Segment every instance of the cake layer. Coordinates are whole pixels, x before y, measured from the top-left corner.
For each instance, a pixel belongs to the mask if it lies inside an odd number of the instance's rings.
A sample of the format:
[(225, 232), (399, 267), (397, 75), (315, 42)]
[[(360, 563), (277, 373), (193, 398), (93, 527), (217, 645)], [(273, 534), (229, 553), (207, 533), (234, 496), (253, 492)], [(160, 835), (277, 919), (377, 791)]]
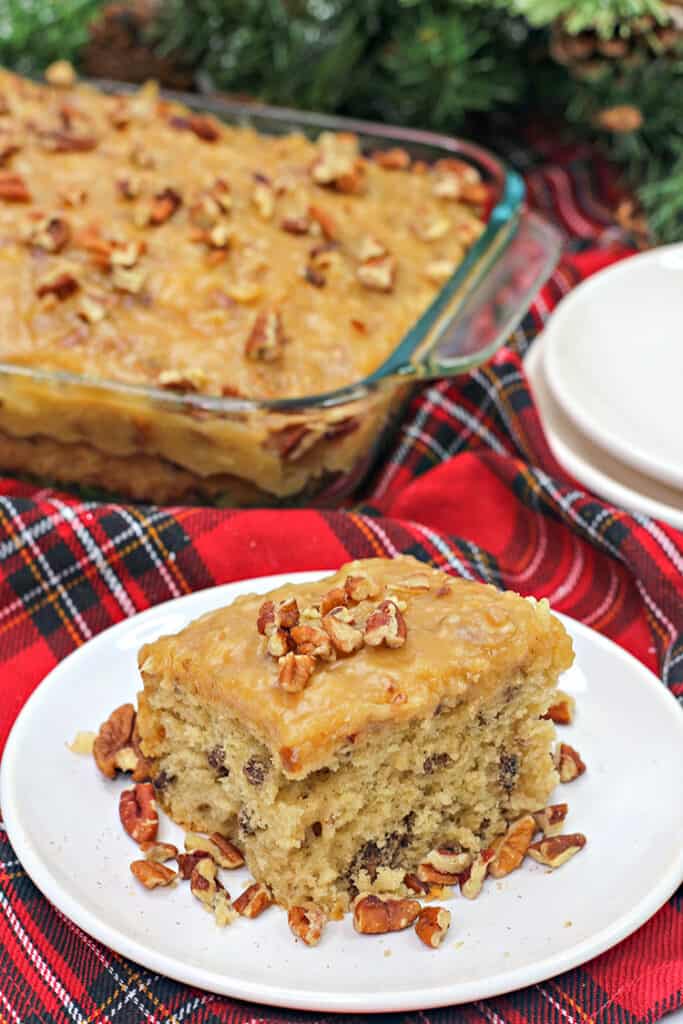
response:
[[(391, 560), (371, 559), (353, 562), (321, 582), (281, 587), (267, 595), (244, 595), (228, 607), (205, 615), (174, 636), (163, 637), (140, 650), (139, 661), (144, 687), (140, 726), (152, 757), (162, 737), (155, 735), (154, 715), (147, 719), (145, 707), (167, 700), (159, 691), (175, 694), (179, 702), (195, 701), (213, 714), (225, 714), (239, 723), (287, 779), (300, 779), (323, 767), (338, 768), (344, 751), (373, 732), (396, 728), (466, 704), (475, 710), (504, 693), (512, 681), (540, 675), (554, 680), (572, 661), (571, 641), (546, 604), (484, 585), (450, 577), (407, 556)], [(259, 613), (265, 602), (296, 600), (302, 622), (319, 622), (314, 613), (329, 593), (344, 588), (348, 578), (369, 580), (376, 596), (349, 604), (348, 615), (362, 624), (385, 599), (395, 603), (405, 623), (405, 642), (395, 647), (365, 643), (351, 654), (315, 660), (315, 668), (304, 689), (292, 693), (282, 688), (278, 660), (268, 652), (269, 637), (258, 632)]]

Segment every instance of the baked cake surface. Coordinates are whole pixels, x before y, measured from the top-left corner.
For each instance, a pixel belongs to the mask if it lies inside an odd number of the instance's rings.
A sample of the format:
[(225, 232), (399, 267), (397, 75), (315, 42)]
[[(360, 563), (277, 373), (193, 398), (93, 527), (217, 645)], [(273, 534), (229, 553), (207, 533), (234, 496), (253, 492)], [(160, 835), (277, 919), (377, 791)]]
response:
[[(541, 809), (558, 780), (551, 755), (555, 727), (541, 717), (553, 701), (557, 677), (573, 660), (570, 638), (545, 603), (448, 576), (409, 557), (355, 561), (318, 583), (286, 585), (267, 595), (248, 595), (141, 649), (139, 661), (144, 688), (140, 695), (138, 720), (143, 752), (154, 761), (159, 797), (170, 815), (185, 826), (237, 836), (255, 877), (269, 884), (280, 901), (288, 905), (309, 899), (331, 910), (344, 909), (358, 890), (403, 891), (403, 877), (433, 848), (446, 845), (473, 857), (523, 813)], [(338, 638), (330, 614), (361, 637), (342, 632), (348, 652), (305, 632), (311, 627)], [(308, 674), (294, 693), (286, 667), (295, 658), (305, 658)], [(274, 639), (272, 610), (280, 615), (280, 634)]]

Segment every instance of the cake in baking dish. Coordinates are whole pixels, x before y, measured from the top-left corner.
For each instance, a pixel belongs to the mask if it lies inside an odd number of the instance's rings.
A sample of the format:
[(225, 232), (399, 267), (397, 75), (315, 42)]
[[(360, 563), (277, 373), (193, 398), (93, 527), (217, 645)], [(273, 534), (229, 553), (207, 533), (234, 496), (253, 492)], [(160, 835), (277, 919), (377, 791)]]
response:
[(552, 722), (541, 718), (555, 699), (558, 675), (573, 662), (571, 639), (545, 603), (444, 574), (409, 557), (355, 561), (319, 582), (285, 585), (266, 595), (249, 594), (196, 620), (180, 632), (144, 646), (138, 655), (143, 688), (139, 696), (138, 726), (144, 754), (152, 760), (158, 797), (172, 818), (186, 827), (236, 837), (255, 878), (268, 884), (278, 902), (288, 907), (311, 901), (333, 914), (345, 911), (358, 892), (405, 893), (404, 878), (434, 849), (447, 849), (462, 870), (523, 814), (543, 808), (558, 779), (552, 755), (555, 732)]

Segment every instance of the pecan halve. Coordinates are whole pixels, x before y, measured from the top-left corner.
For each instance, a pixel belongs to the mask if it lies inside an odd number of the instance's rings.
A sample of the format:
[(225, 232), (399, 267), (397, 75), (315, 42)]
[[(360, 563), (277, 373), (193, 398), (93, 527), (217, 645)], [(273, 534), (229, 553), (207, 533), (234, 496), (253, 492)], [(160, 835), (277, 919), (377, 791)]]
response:
[(439, 948), (450, 926), (451, 914), (445, 907), (431, 906), (421, 910), (415, 924), (415, 932), (424, 944), (430, 948)]
[(492, 877), (498, 879), (506, 876), (520, 866), (528, 850), (536, 830), (536, 824), (532, 815), (528, 814), (511, 824), (505, 834), (493, 844), (494, 854), (490, 862), (488, 870)]
[(125, 790), (121, 793), (119, 801), (119, 814), (122, 825), (130, 837), (139, 844), (156, 839), (159, 821), (157, 813), (154, 787), (150, 782), (136, 784), (133, 789)]
[(261, 883), (256, 883), (251, 885), (234, 901), (233, 906), (236, 911), (241, 915), (248, 918), (254, 918), (258, 916), (266, 909), (274, 903), (273, 898), (271, 893), (267, 886)]
[(383, 934), (402, 930), (413, 924), (420, 912), (421, 908), (419, 902), (408, 898), (385, 896), (374, 894), (365, 894), (356, 898), (353, 907), (353, 922), (355, 930), (362, 934)]
[(116, 776), (117, 766), (117, 755), (123, 750), (131, 747), (131, 741), (136, 714), (134, 706), (130, 703), (126, 703), (115, 709), (106, 721), (101, 725), (93, 746), (93, 755), (98, 768), (107, 778), (112, 779)]
[(177, 878), (177, 873), (163, 864), (152, 860), (136, 860), (130, 864), (130, 869), (132, 873), (141, 884), (147, 889), (151, 889), (168, 886), (174, 882)]
[(557, 803), (559, 804), (550, 805), (533, 815), (538, 828), (541, 829), (546, 837), (554, 836), (560, 833), (563, 827), (568, 811), (568, 803)]
[(296, 653), (302, 655), (308, 655), (325, 660), (331, 660), (334, 656), (331, 639), (325, 630), (313, 625), (297, 625), (289, 632), (295, 645)]
[(258, 313), (245, 344), (245, 356), (250, 359), (271, 362), (282, 356), (287, 339), (279, 312), (271, 310)]
[(576, 854), (585, 846), (587, 841), (585, 835), (581, 833), (548, 836), (530, 845), (527, 852), (530, 857), (543, 865), (553, 868), (560, 867)]
[(0, 175), (0, 200), (7, 202), (30, 202), (32, 197), (27, 185), (21, 175), (13, 173), (4, 173)]
[(576, 779), (586, 771), (586, 766), (578, 752), (570, 745), (561, 742), (556, 753), (556, 763), (561, 783), (568, 783)]
[(296, 937), (301, 939), (307, 946), (316, 946), (320, 940), (327, 918), (321, 909), (311, 904), (291, 907), (288, 912), (288, 922), (290, 929)]
[(407, 628), (405, 620), (396, 602), (391, 599), (386, 599), (371, 613), (366, 621), (364, 635), (365, 643), (370, 646), (379, 646), (383, 644), (390, 648), (398, 648), (404, 645), (407, 635)]
[(299, 692), (305, 688), (315, 669), (315, 658), (311, 655), (289, 652), (278, 659), (278, 681), (281, 688), (287, 692)]

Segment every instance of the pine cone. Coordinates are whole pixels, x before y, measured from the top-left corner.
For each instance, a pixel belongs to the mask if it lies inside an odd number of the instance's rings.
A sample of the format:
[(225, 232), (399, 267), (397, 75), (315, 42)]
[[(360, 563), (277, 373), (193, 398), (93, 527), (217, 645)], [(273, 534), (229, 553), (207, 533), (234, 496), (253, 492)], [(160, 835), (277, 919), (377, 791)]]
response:
[(90, 28), (90, 39), (83, 52), (83, 66), (86, 74), (98, 78), (109, 78), (120, 81), (141, 82), (151, 78), (167, 86), (180, 89), (191, 88), (193, 80), (192, 72), (182, 62), (182, 55), (176, 54), (161, 56), (156, 53), (147, 36), (158, 6), (158, 0), (129, 0), (129, 2), (112, 3), (105, 6)]

